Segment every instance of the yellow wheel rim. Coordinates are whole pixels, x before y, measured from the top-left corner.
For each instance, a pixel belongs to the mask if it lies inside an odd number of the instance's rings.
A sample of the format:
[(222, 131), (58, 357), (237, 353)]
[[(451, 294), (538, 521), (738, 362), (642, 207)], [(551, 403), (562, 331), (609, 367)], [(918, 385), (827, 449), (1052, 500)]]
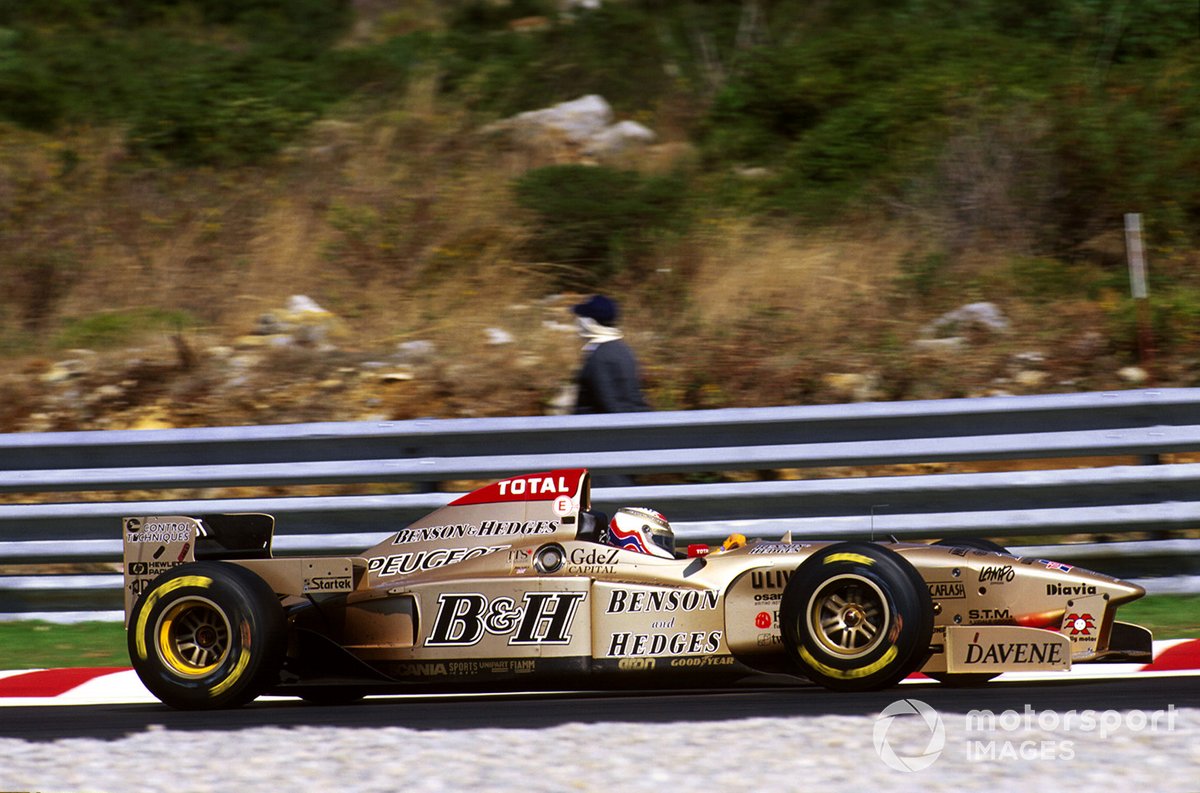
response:
[(188, 597), (170, 605), (159, 618), (156, 629), (156, 649), (161, 660), (172, 672), (185, 677), (201, 677), (214, 671), (230, 654), (231, 627), (223, 611), (207, 598)]

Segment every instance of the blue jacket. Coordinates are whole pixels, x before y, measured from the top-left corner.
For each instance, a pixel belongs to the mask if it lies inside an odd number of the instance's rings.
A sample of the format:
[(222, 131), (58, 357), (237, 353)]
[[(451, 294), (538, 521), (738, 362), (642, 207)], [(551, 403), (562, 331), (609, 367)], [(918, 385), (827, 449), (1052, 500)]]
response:
[(579, 388), (575, 413), (580, 414), (639, 412), (651, 410), (642, 395), (636, 358), (630, 348), (621, 338), (597, 344), (585, 361), (577, 377)]

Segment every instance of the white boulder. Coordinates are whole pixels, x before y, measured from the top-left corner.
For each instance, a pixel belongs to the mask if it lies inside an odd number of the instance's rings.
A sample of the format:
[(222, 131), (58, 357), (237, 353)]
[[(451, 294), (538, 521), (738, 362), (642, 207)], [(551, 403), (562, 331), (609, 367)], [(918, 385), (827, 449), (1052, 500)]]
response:
[(555, 151), (560, 158), (564, 151), (572, 156), (600, 158), (619, 154), (631, 148), (652, 143), (657, 137), (653, 131), (638, 122), (627, 120), (614, 123), (614, 113), (608, 102), (600, 95), (588, 95), (547, 108), (524, 112), (484, 128), (484, 132), (508, 132), (514, 140), (532, 149)]

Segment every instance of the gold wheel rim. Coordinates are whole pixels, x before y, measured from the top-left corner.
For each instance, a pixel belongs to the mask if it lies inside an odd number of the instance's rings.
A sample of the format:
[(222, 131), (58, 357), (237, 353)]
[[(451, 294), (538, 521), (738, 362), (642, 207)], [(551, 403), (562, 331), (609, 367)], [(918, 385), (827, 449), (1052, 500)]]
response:
[(231, 632), (229, 623), (222, 610), (206, 598), (190, 597), (172, 604), (160, 617), (156, 629), (158, 656), (172, 672), (185, 677), (201, 677), (214, 671), (229, 656)]
[(890, 617), (890, 609), (882, 590), (873, 582), (862, 576), (849, 574), (835, 577), (822, 584), (810, 599), (807, 611), (808, 632), (826, 652), (843, 659), (855, 659), (865, 656), (877, 648), (885, 639)]

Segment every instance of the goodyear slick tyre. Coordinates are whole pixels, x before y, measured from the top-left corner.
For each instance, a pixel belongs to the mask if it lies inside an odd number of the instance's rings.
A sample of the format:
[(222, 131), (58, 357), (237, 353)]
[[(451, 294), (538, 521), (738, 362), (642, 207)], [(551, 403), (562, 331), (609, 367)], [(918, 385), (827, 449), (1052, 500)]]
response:
[(896, 552), (877, 544), (848, 542), (826, 546), (804, 561), (791, 576), (781, 598), (780, 613), (783, 644), (797, 672), (827, 688), (839, 691), (873, 690), (892, 686), (922, 665), (929, 652), (933, 626), (932, 602), (924, 582), (914, 567)]
[(148, 690), (166, 704), (179, 709), (212, 709), (236, 707), (253, 700), (277, 679), (286, 646), (286, 620), (277, 596), (262, 578), (243, 567), (223, 562), (196, 562), (175, 567), (157, 578), (131, 611), (127, 636), (132, 666)]

